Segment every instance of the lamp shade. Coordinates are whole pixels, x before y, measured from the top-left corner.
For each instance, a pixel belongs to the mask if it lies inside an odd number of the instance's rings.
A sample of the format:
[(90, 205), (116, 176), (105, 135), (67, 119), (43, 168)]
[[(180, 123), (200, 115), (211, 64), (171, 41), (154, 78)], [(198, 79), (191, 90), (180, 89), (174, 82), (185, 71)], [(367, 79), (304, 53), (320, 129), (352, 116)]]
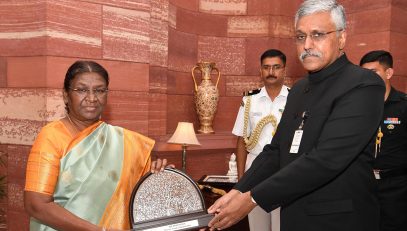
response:
[(193, 124), (188, 122), (179, 122), (177, 127), (174, 133), (171, 138), (166, 142), (171, 143), (186, 145), (200, 145), (199, 141), (197, 139), (196, 135), (194, 131)]

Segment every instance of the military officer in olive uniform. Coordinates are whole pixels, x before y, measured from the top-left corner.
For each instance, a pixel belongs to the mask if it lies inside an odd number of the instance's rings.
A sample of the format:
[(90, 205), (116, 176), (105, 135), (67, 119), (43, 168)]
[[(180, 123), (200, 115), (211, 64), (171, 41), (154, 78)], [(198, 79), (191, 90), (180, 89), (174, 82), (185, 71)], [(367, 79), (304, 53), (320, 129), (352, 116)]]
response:
[[(249, 169), (253, 161), (262, 150), (265, 145), (270, 143), (285, 106), (289, 88), (283, 85), (285, 74), (286, 57), (280, 50), (271, 49), (264, 52), (260, 59), (260, 76), (264, 84), (264, 87), (245, 93), (237, 117), (232, 133), (238, 137), (237, 146), (237, 157), (238, 173), (239, 179), (246, 170)], [(249, 215), (249, 223), (251, 231), (266, 231), (271, 229), (274, 231), (279, 231), (279, 209), (274, 210), (271, 214), (266, 212), (258, 206)]]
[(394, 231), (407, 230), (407, 97), (405, 93), (398, 91), (391, 86), (390, 80), (394, 73), (392, 56), (389, 52), (381, 50), (376, 50), (368, 53), (361, 58), (360, 65), (363, 67), (374, 71), (382, 78), (385, 83), (386, 88), (383, 118), (378, 133), (375, 150), (376, 156), (374, 163), (374, 173), (379, 185), (380, 219), (380, 231)]

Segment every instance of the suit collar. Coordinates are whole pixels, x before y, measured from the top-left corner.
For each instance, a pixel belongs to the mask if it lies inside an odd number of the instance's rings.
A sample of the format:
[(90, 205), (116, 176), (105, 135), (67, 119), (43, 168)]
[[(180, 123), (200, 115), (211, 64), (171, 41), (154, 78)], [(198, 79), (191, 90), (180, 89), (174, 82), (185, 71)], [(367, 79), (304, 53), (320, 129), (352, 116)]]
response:
[(340, 69), (347, 64), (351, 63), (350, 62), (347, 58), (346, 54), (343, 54), (329, 66), (317, 72), (311, 73), (309, 73), (308, 78), (311, 83), (318, 83), (326, 79), (331, 76)]

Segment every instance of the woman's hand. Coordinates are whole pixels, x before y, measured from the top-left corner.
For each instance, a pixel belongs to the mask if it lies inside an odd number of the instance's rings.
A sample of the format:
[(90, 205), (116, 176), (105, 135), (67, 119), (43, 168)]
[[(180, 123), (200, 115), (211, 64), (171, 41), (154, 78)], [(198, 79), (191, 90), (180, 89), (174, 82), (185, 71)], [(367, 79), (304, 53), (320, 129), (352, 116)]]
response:
[(151, 173), (157, 173), (163, 171), (166, 167), (175, 168), (175, 165), (173, 164), (168, 164), (167, 166), (167, 159), (158, 159), (154, 161), (152, 161), (151, 166)]

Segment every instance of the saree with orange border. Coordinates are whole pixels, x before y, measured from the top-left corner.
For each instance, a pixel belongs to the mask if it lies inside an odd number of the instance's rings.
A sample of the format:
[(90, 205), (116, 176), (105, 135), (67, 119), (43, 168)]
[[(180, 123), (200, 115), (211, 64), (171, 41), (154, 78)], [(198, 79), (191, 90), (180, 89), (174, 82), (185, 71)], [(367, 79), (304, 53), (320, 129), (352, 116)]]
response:
[[(121, 229), (129, 229), (129, 203), (133, 188), (141, 177), (150, 170), (150, 154), (154, 144), (153, 140), (134, 132), (115, 126), (109, 125), (101, 121), (95, 123), (72, 138), (66, 128), (61, 121), (56, 121), (47, 125), (42, 129), (33, 146), (27, 164), (26, 183), (25, 190), (52, 195), (56, 203), (83, 219), (102, 227)], [(54, 230), (31, 217), (30, 230)]]

